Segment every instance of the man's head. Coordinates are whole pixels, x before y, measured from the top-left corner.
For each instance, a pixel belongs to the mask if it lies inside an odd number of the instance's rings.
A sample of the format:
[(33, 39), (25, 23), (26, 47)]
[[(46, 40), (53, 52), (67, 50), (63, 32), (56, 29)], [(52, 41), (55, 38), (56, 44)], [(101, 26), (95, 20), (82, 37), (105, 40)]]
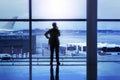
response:
[(56, 29), (57, 29), (57, 25), (54, 21), (54, 23), (52, 23), (53, 28)]

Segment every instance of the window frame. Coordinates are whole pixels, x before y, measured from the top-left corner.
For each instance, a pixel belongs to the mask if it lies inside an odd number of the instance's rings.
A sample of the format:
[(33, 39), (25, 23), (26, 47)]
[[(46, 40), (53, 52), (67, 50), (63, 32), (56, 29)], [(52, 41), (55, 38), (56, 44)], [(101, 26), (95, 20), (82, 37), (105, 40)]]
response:
[[(97, 55), (95, 55), (95, 54), (97, 50), (97, 22), (120, 22), (120, 19), (97, 19), (97, 1), (99, 0), (89, 0), (85, 1), (87, 2), (86, 6), (87, 4), (87, 19), (32, 19), (32, 0), (28, 0), (29, 2), (29, 19), (0, 19), (0, 23), (1, 21), (6, 22), (6, 21), (10, 22), (8, 21), (24, 22), (29, 22), (29, 38), (30, 42), (29, 40), (30, 48), (29, 46), (30, 51), (29, 66), (29, 80), (32, 80), (32, 43), (31, 45), (32, 41), (32, 22), (35, 21), (86, 21), (87, 23), (87, 77), (86, 75), (87, 79), (88, 80), (97, 80)], [(89, 26), (93, 25), (92, 26), (92, 27)], [(91, 48), (92, 47), (94, 48)]]

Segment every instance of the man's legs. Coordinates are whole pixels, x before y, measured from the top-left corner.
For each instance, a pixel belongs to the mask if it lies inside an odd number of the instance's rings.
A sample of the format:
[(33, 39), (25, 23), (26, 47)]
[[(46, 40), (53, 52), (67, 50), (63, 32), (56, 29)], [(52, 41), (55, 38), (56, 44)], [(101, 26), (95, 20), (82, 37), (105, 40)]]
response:
[(59, 46), (56, 46), (55, 50), (56, 52), (56, 63), (57, 61), (56, 70), (56, 78), (55, 76), (56, 80), (59, 80), (59, 64), (60, 66), (59, 57)]
[(54, 71), (53, 66), (53, 62), (54, 50), (54, 46), (50, 46), (50, 52), (51, 50), (50, 57), (50, 76), (51, 74), (50, 79), (53, 80), (54, 80)]
[(56, 54), (56, 59), (57, 65), (60, 65), (59, 58), (59, 46), (56, 46), (55, 50)]
[(54, 46), (51, 45), (50, 48), (51, 53), (50, 54), (50, 65), (53, 65), (53, 61), (54, 55)]

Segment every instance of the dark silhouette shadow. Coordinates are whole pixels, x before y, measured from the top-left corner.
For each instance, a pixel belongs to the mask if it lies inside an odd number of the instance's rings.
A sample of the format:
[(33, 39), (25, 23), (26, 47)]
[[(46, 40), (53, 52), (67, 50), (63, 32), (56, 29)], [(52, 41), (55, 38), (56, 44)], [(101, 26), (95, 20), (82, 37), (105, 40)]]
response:
[(55, 80), (59, 80), (59, 64), (60, 66), (59, 57), (59, 46), (60, 44), (58, 36), (59, 37), (60, 36), (60, 32), (58, 28), (56, 23), (52, 23), (53, 28), (48, 30), (45, 34), (45, 36), (48, 40), (49, 38), (50, 52), (50, 70), (51, 78), (49, 79), (54, 80), (54, 73), (53, 64), (54, 52), (55, 50), (56, 56), (56, 63), (57, 61), (56, 68), (56, 76)]
[(56, 65), (56, 75), (55, 80), (59, 80), (59, 65)]
[(54, 70), (53, 65), (50, 65), (50, 80), (54, 80)]

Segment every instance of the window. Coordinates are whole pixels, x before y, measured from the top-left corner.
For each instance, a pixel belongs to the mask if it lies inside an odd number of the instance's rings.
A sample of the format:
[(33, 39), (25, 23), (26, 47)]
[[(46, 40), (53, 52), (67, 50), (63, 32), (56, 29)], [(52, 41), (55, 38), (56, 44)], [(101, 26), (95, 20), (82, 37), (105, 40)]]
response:
[(32, 6), (33, 4), (32, 9), (32, 18), (35, 19), (79, 19), (83, 18), (82, 19), (86, 18), (86, 0), (35, 0), (31, 3), (33, 3)]
[[(48, 57), (49, 58), (50, 56), (50, 49), (48, 44), (48, 40), (44, 37), (45, 32), (51, 28), (52, 28), (52, 23), (55, 22), (57, 23), (59, 30), (60, 28), (61, 36), (59, 37), (60, 41), (60, 55), (60, 62), (61, 64), (60, 69), (60, 73), (58, 74), (62, 74), (58, 77), (63, 80), (69, 79), (70, 80), (72, 78), (70, 77), (65, 77), (67, 76), (71, 76), (75, 78), (77, 80), (79, 79), (79, 76), (76, 76), (81, 74), (73, 72), (77, 70), (80, 71), (82, 68), (83, 70), (84, 71), (79, 73), (85, 74), (81, 77), (82, 80), (86, 79), (86, 67), (80, 65), (86, 65), (86, 59), (83, 57), (86, 57), (86, 51), (82, 56), (78, 49), (78, 43), (81, 41), (86, 43), (86, 19), (85, 21), (86, 15), (86, 0), (80, 0), (82, 1), (76, 0), (57, 0), (59, 1), (53, 0), (34, 0), (32, 5), (32, 19), (33, 17), (32, 26), (32, 34), (37, 34), (37, 42), (36, 46), (37, 46), (36, 50), (37, 56), (33, 56), (32, 58), (36, 57), (40, 59), (37, 60), (41, 61), (40, 56), (48, 61), (44, 62), (38, 63), (38, 65), (43, 65), (46, 67), (42, 68), (46, 70), (43, 73), (45, 75), (41, 75), (41, 76), (37, 73), (41, 73), (42, 70), (39, 70), (39, 66), (32, 66), (32, 70), (33, 80), (36, 80), (41, 78), (44, 76), (48, 76), (45, 78), (49, 80), (50, 76), (50, 68), (51, 67), (45, 66), (50, 64)], [(75, 57), (82, 57), (84, 62), (79, 62), (77, 58)], [(70, 70), (67, 70), (72, 68), (74, 70), (68, 71)], [(71, 73), (72, 71), (75, 75), (72, 75)], [(54, 62), (54, 66), (56, 63), (57, 62)], [(48, 74), (45, 74), (46, 72), (47, 71)], [(68, 45), (73, 45), (71, 46)], [(40, 72), (35, 72), (38, 71)], [(74, 61), (73, 59), (74, 57)], [(76, 65), (78, 66), (75, 66)], [(54, 69), (55, 71), (55, 68)], [(55, 76), (55, 73), (54, 74)]]
[(15, 16), (18, 16), (18, 18), (23, 19), (28, 19), (29, 15), (29, 14), (28, 10), (29, 12), (28, 0), (19, 0), (21, 1), (12, 0), (8, 1), (10, 0), (4, 0), (0, 1), (0, 6), (1, 4), (0, 10), (1, 14), (0, 12), (0, 19), (11, 19)]
[[(71, 76), (73, 74), (68, 74), (74, 72), (76, 74), (72, 76), (76, 79), (74, 80), (79, 80), (79, 73), (83, 69), (82, 74), (83, 72), (81, 79), (85, 80), (86, 78), (86, 51), (85, 53), (81, 55), (81, 54), (78, 49), (78, 44), (76, 47), (77, 50), (74, 52), (70, 52), (68, 53), (69, 55), (66, 54), (66, 51), (63, 51), (67, 45), (67, 43), (79, 43), (79, 41), (87, 43), (86, 42), (86, 0), (80, 0), (82, 1), (76, 0), (70, 0), (63, 1), (65, 0), (58, 0), (56, 3), (56, 0), (51, 0), (51, 2), (47, 0), (22, 0), (21, 1), (11, 0), (11, 4), (8, 0), (3, 0), (5, 1), (0, 1), (1, 6), (0, 20), (1, 26), (5, 26), (3, 27), (11, 30), (6, 32), (1, 32), (0, 35), (1, 45), (0, 43), (1, 50), (0, 48), (1, 53), (0, 64), (0, 75), (4, 75), (4, 73), (7, 73), (6, 77), (1, 78), (4, 80), (10, 79), (9, 80), (19, 79), (26, 80), (35, 80), (45, 77), (43, 76), (48, 76), (45, 78), (49, 80), (50, 76), (49, 74), (44, 74), (49, 72), (49, 58), (45, 58), (50, 56), (49, 55), (49, 49), (48, 52), (44, 52), (48, 50), (42, 50), (46, 48), (45, 46), (44, 48), (44, 42), (46, 45), (47, 41), (43, 36), (40, 35), (44, 35), (44, 32), (49, 29), (52, 22), (57, 22), (60, 27), (62, 37), (61, 38), (61, 44), (66, 44), (66, 46), (62, 45), (60, 45), (61, 50), (60, 51), (61, 55), (59, 56), (64, 58), (60, 58), (61, 62), (61, 73), (64, 73), (64, 70), (67, 70), (66, 75), (62, 74), (59, 76), (63, 79), (62, 80), (66, 79), (66, 76)], [(31, 9), (29, 5), (31, 1), (32, 1), (32, 19), (30, 19), (30, 13)], [(79, 62), (78, 59), (81, 60), (81, 56), (83, 61)], [(52, 5), (58, 6), (57, 9)], [(69, 71), (68, 70), (68, 66), (70, 70), (72, 68), (74, 69)], [(43, 64), (40, 64), (40, 62), (44, 62)], [(65, 61), (64, 59), (68, 59), (66, 57), (69, 59)], [(76, 71), (80, 71), (77, 74)], [(46, 8), (51, 8), (49, 12), (49, 9)], [(48, 65), (46, 66), (45, 62), (46, 64), (47, 62)], [(45, 60), (46, 61), (42, 61), (40, 60)], [(67, 77), (69, 80), (70, 80), (69, 77)], [(81, 35), (79, 38), (79, 34)], [(81, 5), (78, 4), (81, 3)], [(11, 27), (6, 27), (9, 26)], [(32, 31), (31, 29), (32, 26)], [(31, 41), (32, 43), (29, 42)], [(40, 73), (42, 72), (43, 74)], [(22, 76), (25, 75), (24, 77)]]
[[(120, 20), (119, 13), (120, 13), (118, 9), (119, 9), (120, 6), (119, 5), (120, 1), (119, 0), (113, 1), (108, 0), (102, 1), (104, 0), (98, 0), (98, 20), (97, 24), (98, 22), (97, 38), (98, 39), (97, 44), (98, 42), (97, 46), (100, 50), (101, 47), (101, 49), (102, 50), (98, 51), (98, 56), (97, 54), (98, 58), (97, 60), (98, 62), (98, 80), (105, 80), (110, 79), (108, 80), (115, 78), (113, 79), (118, 80), (120, 79), (119, 75), (120, 77), (118, 70), (120, 66), (118, 63), (120, 62), (119, 55), (119, 40), (120, 26), (119, 28)], [(116, 74), (117, 73), (119, 74)]]

